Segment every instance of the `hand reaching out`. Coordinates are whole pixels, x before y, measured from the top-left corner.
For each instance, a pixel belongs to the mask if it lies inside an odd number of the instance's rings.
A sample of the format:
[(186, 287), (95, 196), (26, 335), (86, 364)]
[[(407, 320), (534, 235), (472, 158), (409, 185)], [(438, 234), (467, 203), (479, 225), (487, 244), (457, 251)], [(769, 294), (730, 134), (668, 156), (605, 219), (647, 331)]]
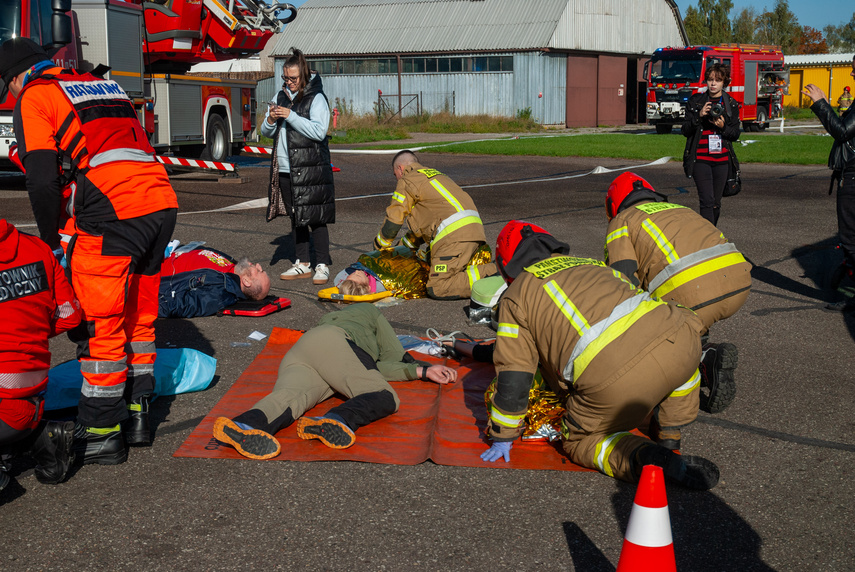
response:
[(827, 100), (825, 93), (819, 88), (813, 84), (807, 84), (801, 93), (811, 98), (812, 102), (815, 103), (822, 100)]

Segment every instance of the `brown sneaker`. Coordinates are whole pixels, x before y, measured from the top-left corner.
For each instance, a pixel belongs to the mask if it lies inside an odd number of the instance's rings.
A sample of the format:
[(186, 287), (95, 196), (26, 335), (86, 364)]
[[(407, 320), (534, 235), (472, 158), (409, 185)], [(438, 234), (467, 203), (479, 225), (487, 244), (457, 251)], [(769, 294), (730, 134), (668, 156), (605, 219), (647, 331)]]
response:
[(323, 417), (301, 417), (297, 422), (297, 431), (300, 438), (305, 440), (314, 439), (320, 439), (327, 447), (338, 449), (343, 449), (352, 446), (355, 442), (355, 435), (352, 430), (343, 423), (334, 419)]
[(218, 417), (215, 422), (213, 430), (213, 435), (217, 440), (232, 446), (242, 455), (251, 459), (264, 460), (277, 456), (281, 450), (280, 444), (273, 435), (260, 430), (241, 427), (227, 417)]

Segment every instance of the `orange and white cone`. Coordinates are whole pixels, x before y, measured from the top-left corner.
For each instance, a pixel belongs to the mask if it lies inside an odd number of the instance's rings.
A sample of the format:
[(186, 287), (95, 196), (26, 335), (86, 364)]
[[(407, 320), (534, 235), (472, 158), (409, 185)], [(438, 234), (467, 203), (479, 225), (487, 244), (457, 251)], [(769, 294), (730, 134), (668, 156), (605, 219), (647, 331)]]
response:
[(644, 465), (637, 490), (616, 572), (676, 572), (676, 567), (671, 528), (662, 468), (654, 465)]

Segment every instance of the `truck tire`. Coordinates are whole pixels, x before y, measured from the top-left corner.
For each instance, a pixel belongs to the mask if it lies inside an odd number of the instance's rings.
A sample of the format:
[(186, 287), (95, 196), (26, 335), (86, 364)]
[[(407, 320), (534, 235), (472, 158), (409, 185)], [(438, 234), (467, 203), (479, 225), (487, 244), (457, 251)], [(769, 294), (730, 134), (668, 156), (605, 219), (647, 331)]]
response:
[(656, 123), (655, 126), (657, 134), (671, 134), (673, 126), (669, 124)]
[(766, 124), (768, 121), (768, 113), (764, 107), (757, 107), (757, 119), (756, 117), (757, 124), (757, 131), (764, 131), (766, 128)]
[(231, 150), (231, 144), (228, 138), (228, 130), (222, 117), (212, 112), (208, 119), (206, 130), (206, 143), (200, 159), (221, 162), (225, 161), (228, 157)]

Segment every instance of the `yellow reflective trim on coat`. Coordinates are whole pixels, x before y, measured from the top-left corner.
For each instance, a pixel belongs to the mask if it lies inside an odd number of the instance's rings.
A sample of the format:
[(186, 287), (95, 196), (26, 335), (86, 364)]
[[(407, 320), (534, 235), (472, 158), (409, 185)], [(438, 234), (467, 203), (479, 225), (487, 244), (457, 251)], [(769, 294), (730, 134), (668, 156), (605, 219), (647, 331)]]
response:
[(383, 236), (381, 231), (375, 238), (376, 242), (384, 247), (388, 247), (392, 245), (394, 239), (388, 239)]
[(661, 298), (673, 290), (699, 277), (724, 268), (745, 262), (744, 256), (740, 252), (736, 252), (707, 261), (687, 269), (672, 277), (656, 289), (651, 295)]
[(689, 208), (682, 205), (665, 202), (649, 202), (635, 205), (635, 208), (647, 214), (652, 214), (676, 208)]
[(622, 317), (611, 324), (594, 340), (588, 345), (582, 353), (573, 362), (573, 372), (574, 381), (580, 377), (591, 362), (604, 348), (627, 330), (637, 321), (649, 312), (659, 307), (663, 302), (652, 300), (645, 300), (638, 305), (633, 311)]
[(499, 411), (491, 404), (490, 417), (492, 421), (509, 428), (516, 429), (522, 424), (525, 416), (525, 412), (519, 415), (510, 415), (504, 414)]
[(433, 187), (454, 207), (457, 212), (463, 211), (464, 207), (460, 203), (439, 181), (435, 180), (431, 180), (430, 182)]
[(468, 278), (469, 285), (470, 291), (472, 288), (474, 283), (480, 279), (478, 268), (478, 266), (471, 265), (473, 266), (468, 266), (466, 270)]
[(482, 224), (482, 220), (477, 216), (467, 216), (447, 226), (440, 231), (431, 242), (431, 246), (449, 234), (469, 224)]
[(621, 237), (628, 237), (628, 226), (623, 226), (608, 234), (606, 238), (606, 243), (607, 245), (611, 242)]
[(514, 338), (518, 338), (519, 330), (519, 326), (514, 324), (508, 323), (503, 323), (499, 322), (497, 329), (497, 335), (500, 336)]
[(543, 286), (549, 296), (569, 321), (581, 337), (588, 331), (590, 325), (586, 319), (579, 310), (572, 302), (553, 279)]
[(601, 472), (611, 477), (614, 477), (614, 473), (608, 461), (611, 453), (619, 441), (625, 437), (632, 434), (628, 432), (620, 432), (609, 435), (603, 440), (598, 443), (595, 450), (594, 458), (594, 462)]
[(701, 379), (699, 371), (696, 368), (694, 375), (685, 383), (677, 388), (671, 393), (670, 392), (669, 397), (681, 397), (689, 394), (700, 386)]
[(643, 220), (642, 227), (654, 241), (665, 256), (669, 264), (675, 262), (680, 259), (673, 246), (658, 226), (649, 219)]
[(392, 197), (392, 199), (397, 201), (400, 203), (404, 203), (405, 199), (404, 195), (398, 192), (393, 192)]

